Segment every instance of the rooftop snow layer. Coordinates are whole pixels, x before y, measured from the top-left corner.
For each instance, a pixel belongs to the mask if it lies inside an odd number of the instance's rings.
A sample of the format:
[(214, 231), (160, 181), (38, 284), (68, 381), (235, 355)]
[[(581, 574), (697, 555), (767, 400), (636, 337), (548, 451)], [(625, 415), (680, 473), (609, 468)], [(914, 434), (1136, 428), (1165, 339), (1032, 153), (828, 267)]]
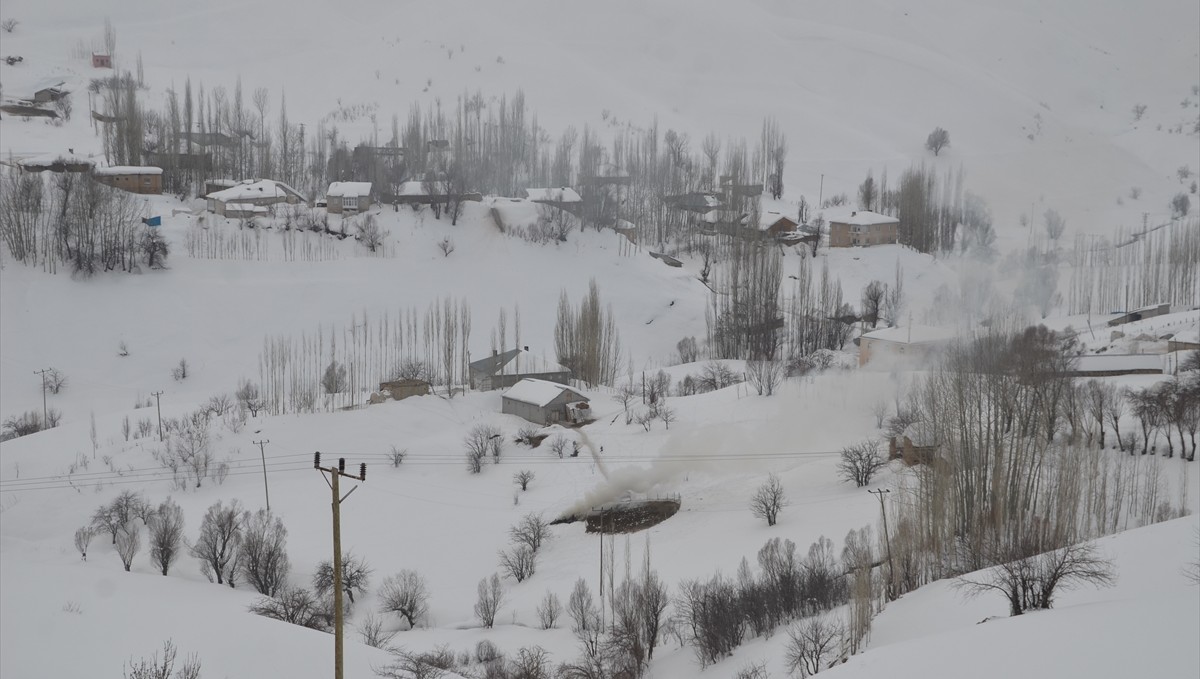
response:
[(959, 335), (958, 331), (953, 328), (918, 325), (914, 324), (910, 326), (879, 329), (862, 335), (863, 339), (878, 340), (906, 344), (916, 344), (951, 341)]
[(353, 198), (366, 196), (370, 195), (372, 188), (372, 182), (334, 182), (330, 184), (326, 193), (327, 197), (349, 197)]
[(854, 211), (838, 216), (832, 216), (828, 217), (829, 223), (836, 223), (860, 226), (864, 226), (895, 223), (899, 223), (898, 219), (888, 216), (865, 210)]
[(516, 384), (504, 393), (502, 397), (541, 407), (547, 405), (565, 391), (578, 396), (580, 400), (588, 400), (583, 395), (564, 385), (537, 379), (525, 378)]
[(555, 202), (570, 203), (581, 202), (581, 197), (575, 190), (569, 187), (563, 187), (561, 188), (530, 188), (525, 190), (528, 199), (537, 202)]
[(105, 167), (97, 167), (93, 170), (94, 174), (105, 176), (122, 175), (161, 175), (163, 172), (162, 168), (150, 166), (109, 166)]
[(226, 189), (208, 194), (208, 198), (215, 199), (226, 203), (267, 198), (285, 198), (289, 195), (300, 195), (293, 190), (279, 182), (272, 180), (258, 180), (240, 184)]

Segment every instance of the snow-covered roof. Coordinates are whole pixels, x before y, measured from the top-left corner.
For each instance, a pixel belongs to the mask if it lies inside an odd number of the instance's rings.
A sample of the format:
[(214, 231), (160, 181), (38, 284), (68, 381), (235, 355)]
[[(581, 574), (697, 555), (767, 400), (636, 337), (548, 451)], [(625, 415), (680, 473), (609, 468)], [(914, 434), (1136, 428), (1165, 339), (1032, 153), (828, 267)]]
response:
[(107, 176), (122, 175), (161, 175), (163, 172), (162, 168), (150, 166), (108, 166), (94, 168), (93, 173), (97, 175)]
[(24, 158), (19, 164), (23, 166), (38, 167), (46, 167), (57, 164), (72, 165), (94, 165), (93, 161), (85, 157), (69, 153), (60, 153), (58, 154), (46, 154)]
[(537, 202), (553, 202), (570, 203), (581, 202), (581, 197), (575, 190), (569, 187), (563, 187), (559, 188), (529, 188), (525, 190), (526, 195), (529, 200)]
[(398, 195), (403, 196), (426, 196), (431, 194), (425, 189), (425, 182), (421, 181), (408, 181), (402, 183), (399, 188)]
[(505, 364), (497, 374), (507, 375), (530, 374), (569, 373), (570, 369), (555, 362), (523, 350), (518, 352)]
[(334, 182), (330, 184), (326, 193), (327, 197), (344, 197), (356, 198), (370, 195), (372, 188), (372, 182)]
[(294, 195), (302, 198), (301, 194), (285, 184), (272, 180), (258, 180), (245, 182), (226, 189), (210, 193), (207, 197), (226, 203), (267, 198), (285, 198), (289, 195)]
[(864, 226), (899, 223), (898, 219), (870, 211), (862, 210), (857, 210), (834, 216), (827, 217), (829, 222), (859, 226)]
[(1078, 357), (1075, 370), (1081, 373), (1087, 373), (1123, 371), (1163, 371), (1163, 357), (1159, 354), (1097, 354)]
[(1194, 329), (1185, 330), (1175, 333), (1170, 339), (1175, 342), (1180, 343), (1200, 343), (1200, 330)]
[(44, 90), (61, 89), (65, 87), (66, 81), (60, 78), (45, 78), (36, 82), (30, 87), (30, 91), (35, 93)]
[(876, 340), (904, 344), (919, 344), (951, 341), (959, 334), (954, 328), (927, 326), (914, 324), (910, 326), (878, 329), (862, 335), (862, 339)]
[(564, 385), (541, 380), (527, 378), (521, 380), (503, 394), (503, 398), (519, 401), (540, 407), (545, 406), (560, 396), (565, 390), (580, 400), (587, 401), (586, 397)]
[(797, 221), (777, 211), (769, 211), (761, 213), (758, 228), (760, 230), (765, 230), (773, 226), (781, 220), (785, 219), (795, 225)]

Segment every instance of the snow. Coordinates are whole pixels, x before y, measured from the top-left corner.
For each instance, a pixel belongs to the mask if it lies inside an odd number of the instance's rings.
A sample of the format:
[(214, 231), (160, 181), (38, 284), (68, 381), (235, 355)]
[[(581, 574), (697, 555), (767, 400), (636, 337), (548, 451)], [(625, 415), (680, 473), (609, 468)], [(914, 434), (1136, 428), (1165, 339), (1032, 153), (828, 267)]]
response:
[(561, 188), (529, 188), (525, 190), (527, 200), (535, 202), (545, 202), (578, 203), (582, 200), (579, 194), (573, 189), (569, 187), (563, 187)]
[(509, 399), (531, 404), (540, 407), (545, 406), (558, 397), (565, 391), (579, 396), (579, 400), (588, 400), (585, 396), (562, 384), (531, 378), (526, 378), (521, 380), (504, 392), (503, 397)]
[[(704, 364), (667, 365), (680, 337), (705, 337), (709, 294), (688, 254), (681, 269), (667, 268), (610, 231), (574, 231), (567, 242), (538, 247), (495, 229), (489, 206), (514, 225), (537, 220), (536, 204), (500, 198), (466, 206), (458, 225), (407, 210), (379, 214), (387, 252), (368, 257), (354, 240), (296, 233), (330, 254), (318, 262), (285, 259), (278, 232), (252, 232), (275, 249), (259, 260), (191, 259), (184, 244), (189, 233), (242, 236), (232, 221), (196, 217), (169, 196), (148, 197), (173, 250), (166, 270), (83, 279), (0, 261), (0, 418), (42, 407), (34, 367), (63, 368), (70, 385), (47, 402), (64, 414), (60, 428), (0, 445), (0, 676), (119, 676), (122, 662), (154, 652), (167, 637), (204, 660), (204, 676), (328, 677), (332, 637), (251, 615), (252, 589), (212, 586), (186, 555), (166, 578), (154, 572), (143, 551), (128, 574), (100, 537), (83, 563), (70, 547), (70, 534), (121, 489), (137, 489), (156, 502), (170, 495), (184, 507), (189, 539), (208, 505), (236, 498), (252, 509), (263, 505), (257, 439), (266, 444), (272, 509), (287, 521), (293, 584), (303, 585), (329, 552), (328, 489), (310, 468), (316, 448), (372, 465), (368, 479), (343, 507), (343, 540), (383, 577), (407, 567), (427, 575), (432, 596), (429, 624), (395, 640), (416, 651), (447, 643), (458, 652), (488, 638), (509, 652), (537, 643), (562, 662), (579, 654), (569, 629), (538, 631), (534, 609), (547, 590), (564, 599), (578, 576), (595, 586), (596, 538), (576, 526), (556, 526), (530, 582), (512, 583), (496, 630), (481, 630), (471, 616), (475, 581), (496, 571), (495, 552), (508, 547), (507, 529), (528, 511), (554, 517), (575, 505), (610, 501), (624, 492), (679, 493), (681, 513), (626, 543), (636, 565), (647, 550), (667, 583), (734, 571), (770, 537), (786, 537), (801, 546), (879, 521), (876, 499), (836, 479), (837, 450), (878, 433), (866, 404), (896, 388), (889, 374), (842, 370), (787, 380), (770, 400), (744, 385), (669, 401), (680, 417), (669, 429), (628, 426), (610, 389), (589, 390), (597, 422), (562, 432), (587, 450), (572, 460), (508, 443), (501, 462), (472, 477), (462, 470), (462, 436), (477, 423), (496, 424), (510, 438), (525, 423), (501, 414), (500, 392), (416, 397), (345, 412), (253, 418), (241, 432), (220, 430), (213, 452), (233, 467), (226, 482), (174, 490), (152, 455), (161, 446), (151, 437), (124, 440), (121, 423), (155, 417), (139, 403), (161, 391), (163, 417), (177, 417), (257, 376), (263, 339), (321, 330), (323, 335), (448, 297), (469, 301), (477, 345), (495, 328), (498, 309), (520, 310), (521, 342), (550, 344), (560, 290), (576, 301), (594, 277), (616, 316), (633, 379), (662, 367), (677, 381)], [(1194, 122), (1200, 6), (1192, 0), (1108, 4), (921, 0), (907, 3), (724, 3), (697, 12), (686, 0), (482, 3), (466, 0), (369, 7), (370, 22), (329, 22), (322, 2), (221, 3), (183, 10), (177, 4), (7, 0), (3, 13), (22, 22), (3, 47), (27, 61), (0, 71), (5, 92), (22, 92), (39, 78), (62, 78), (74, 92), (75, 116), (60, 125), (0, 118), (0, 158), (38, 157), (69, 148), (104, 157), (82, 99), (89, 79), (115, 73), (70, 56), (72, 45), (95, 41), (106, 16), (120, 32), (120, 55), (143, 54), (148, 88), (141, 94), (155, 107), (183, 83), (271, 93), (268, 121), (279, 116), (284, 91), (289, 119), (312, 135), (332, 118), (349, 144), (376, 136), (374, 118), (337, 119), (348, 108), (377, 106), (380, 119), (479, 89), (486, 100), (523, 89), (529, 109), (552, 139), (569, 127), (590, 127), (602, 147), (617, 133), (657, 125), (691, 137), (756, 138), (762, 115), (773, 115), (790, 138), (785, 197), (763, 207), (792, 215), (799, 198), (853, 193), (869, 168), (896, 188), (901, 170), (922, 161), (942, 172), (963, 167), (966, 187), (989, 201), (1000, 253), (1033, 245), (1018, 218), (1054, 207), (1068, 220), (1068, 239), (1165, 218), (1166, 204), (1181, 187), (1173, 172), (1200, 156), (1200, 136), (1174, 127)], [(893, 601), (877, 619), (867, 652), (828, 672), (829, 677), (1196, 677), (1197, 595), (1178, 571), (1196, 556), (1194, 517), (1102, 539), (1122, 574), (1114, 590), (1065, 592), (1056, 610), (976, 624), (1006, 611), (994, 597), (965, 601), (945, 581)], [(865, 284), (903, 272), (906, 317), (924, 320), (966, 289), (981, 263), (889, 245), (817, 254), (852, 304)], [(781, 630), (702, 672), (688, 648), (659, 647), (651, 676), (728, 679), (747, 662), (765, 659), (783, 677)], [(745, 500), (768, 472), (778, 472), (794, 504), (771, 530), (749, 515)], [(387, 656), (363, 644), (347, 629), (347, 676), (367, 677)], [(1185, 485), (1193, 512), (1200, 496), (1196, 466), (1145, 456)], [(1121, 329), (1159, 337), (1197, 319), (1148, 319)], [(934, 159), (920, 147), (934, 124), (950, 130), (953, 144)], [(536, 481), (514, 500), (511, 472), (536, 469)], [(379, 608), (373, 593), (355, 607), (351, 626)], [(793, 275), (806, 251), (784, 248), (784, 275)], [(172, 381), (169, 369), (185, 356), (194, 369), (188, 380)], [(728, 49), (695, 38), (718, 25)], [(386, 462), (392, 445), (411, 451), (399, 469)], [(1163, 377), (1116, 378), (1121, 386), (1146, 386)], [(822, 63), (829, 68), (762, 68), (786, 63)], [(425, 196), (423, 182), (408, 182), (402, 195)], [(902, 471), (893, 466), (876, 481), (884, 488)], [(1136, 102), (1150, 105), (1141, 122), (1128, 113)], [(448, 258), (435, 249), (447, 237), (457, 246)], [(420, 26), (420, 40), (405, 39), (405, 26)]]
[(407, 196), (418, 197), (432, 195), (425, 189), (425, 182), (419, 181), (406, 181), (401, 184), (399, 188), (398, 195), (403, 196)]
[(149, 166), (103, 166), (94, 168), (93, 173), (99, 175), (107, 176), (120, 175), (160, 175), (164, 172), (161, 168)]
[(854, 226), (866, 226), (899, 223), (897, 218), (865, 210), (849, 210), (844, 212), (836, 211), (832, 212), (826, 211), (826, 219), (831, 223), (837, 223), (846, 224)]
[(372, 186), (372, 182), (334, 182), (329, 185), (326, 195), (328, 197), (348, 197), (355, 198), (371, 195)]
[(878, 329), (862, 335), (862, 338), (901, 344), (921, 344), (943, 342), (949, 342), (960, 336), (960, 332), (954, 328), (930, 326), (915, 324), (910, 326), (902, 326)]

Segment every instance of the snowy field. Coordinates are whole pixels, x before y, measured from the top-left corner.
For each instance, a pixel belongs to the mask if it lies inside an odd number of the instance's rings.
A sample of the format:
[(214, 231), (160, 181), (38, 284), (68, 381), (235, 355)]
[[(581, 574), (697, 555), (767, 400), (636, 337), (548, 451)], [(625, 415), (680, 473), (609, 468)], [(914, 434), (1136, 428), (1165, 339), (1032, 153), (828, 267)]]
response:
[[(359, 598), (347, 623), (346, 677), (371, 677), (389, 654), (363, 644), (357, 631), (378, 609), (377, 584), (405, 568), (427, 580), (431, 604), (424, 624), (392, 640), (411, 651), (470, 650), (486, 638), (508, 653), (538, 644), (560, 663), (580, 654), (568, 620), (541, 630), (535, 609), (548, 591), (565, 601), (578, 577), (597, 592), (600, 540), (578, 523), (555, 525), (530, 580), (509, 579), (495, 628), (483, 629), (473, 613), (477, 581), (498, 571), (497, 552), (509, 546), (508, 529), (531, 511), (550, 518), (630, 497), (680, 497), (680, 513), (645, 531), (613, 539), (618, 573), (648, 558), (674, 594), (682, 581), (734, 574), (770, 537), (792, 539), (802, 552), (824, 535), (839, 548), (848, 531), (879, 524), (879, 501), (836, 475), (841, 447), (881, 435), (871, 406), (894, 402), (922, 373), (877, 367), (860, 370), (850, 342), (826, 372), (788, 379), (768, 398), (745, 383), (669, 400), (675, 421), (627, 425), (614, 388), (588, 389), (596, 421), (576, 430), (553, 429), (581, 445), (578, 458), (512, 442), (526, 421), (502, 413), (500, 392), (439, 393), (342, 411), (253, 417), (242, 424), (214, 423), (211, 449), (228, 476), (179, 489), (156, 459), (157, 437), (123, 434), (124, 422), (158, 421), (152, 394), (160, 392), (162, 418), (180, 417), (262, 375), (259, 356), (272, 338), (337, 336), (450, 299), (469, 305), (471, 359), (488, 355), (502, 309), (508, 320), (507, 342), (551, 360), (560, 292), (577, 304), (593, 279), (613, 311), (624, 349), (622, 380), (667, 371), (673, 383), (701, 373), (707, 361), (679, 365), (674, 356), (680, 338), (705, 338), (710, 295), (693, 256), (671, 268), (610, 230), (573, 232), (566, 243), (537, 245), (497, 230), (488, 211), (495, 196), (467, 205), (457, 225), (409, 210), (373, 209), (387, 237), (375, 255), (351, 238), (247, 229), (169, 196), (153, 196), (143, 212), (161, 216), (171, 251), (166, 270), (76, 278), (21, 265), (0, 252), (0, 419), (44, 407), (37, 369), (57, 367), (69, 381), (46, 405), (63, 413), (60, 427), (0, 443), (0, 674), (6, 678), (119, 676), (123, 664), (157, 651), (166, 639), (203, 661), (203, 677), (326, 677), (332, 662), (333, 636), (251, 614), (253, 588), (212, 585), (186, 554), (164, 578), (142, 550), (126, 573), (106, 534), (95, 537), (84, 562), (70, 540), (99, 507), (127, 489), (179, 503), (192, 541), (207, 507), (219, 501), (263, 508), (265, 465), (271, 510), (287, 525), (292, 584), (306, 586), (319, 563), (330, 558), (329, 489), (312, 468), (312, 453), (369, 465), (367, 478), (342, 507), (342, 544), (373, 568), (371, 592)], [(998, 233), (995, 262), (923, 254), (898, 245), (822, 250), (811, 266), (828, 268), (854, 306), (865, 284), (902, 275), (910, 322), (956, 322), (967, 336), (990, 308), (1009, 301), (1019, 283), (1004, 257), (1044, 238), (1018, 221), (1054, 207), (1067, 219), (1067, 235), (1109, 235), (1168, 220), (1180, 165), (1200, 171), (1200, 6), (1192, 0), (1158, 0), (1101, 7), (1089, 2), (862, 2), (811, 6), (772, 0), (698, 5), (680, 0), (567, 4), (543, 0), (377, 3), (258, 2), (41, 3), (7, 0), (0, 13), (21, 23), (0, 37), (0, 55), (21, 54), (25, 62), (0, 66), (4, 98), (22, 97), (40, 80), (62, 78), (82, 94), (94, 71), (75, 52), (94, 43), (107, 16), (118, 30), (121, 55), (141, 54), (152, 103), (189, 78), (208, 87), (268, 87), (275, 102), (285, 93), (291, 119), (311, 126), (342, 114), (342, 133), (363, 138), (392, 113), (478, 89), (490, 98), (522, 90), (551, 133), (585, 123), (609, 132), (629, 124), (754, 138), (764, 114), (778, 117), (790, 141), (785, 194), (764, 207), (794, 212), (798, 200), (853, 192), (868, 170), (898, 172), (922, 160), (942, 170), (964, 167), (967, 188), (989, 201)], [(934, 582), (889, 603), (876, 619), (864, 651), (827, 673), (835, 677), (1196, 677), (1200, 590), (1184, 573), (1200, 556), (1200, 476), (1195, 463), (1156, 457), (1169, 497), (1191, 515), (1102, 538), (1096, 544), (1117, 566), (1114, 588), (1064, 591), (1053, 609), (1010, 618), (1000, 596), (967, 599), (947, 581)], [(1022, 310), (1022, 320), (1076, 330), (1087, 351), (1126, 354), (1165, 351), (1164, 335), (1196, 336), (1200, 290), (1186, 310), (1122, 327), (1114, 338), (1104, 316)], [(0, 118), (2, 160), (60, 153), (102, 154), (80, 97), (73, 120), (61, 126)], [(706, 668), (672, 637), (656, 650), (647, 676), (731, 678), (752, 662), (785, 677), (783, 629)], [(500, 461), (471, 476), (464, 466), (463, 436), (480, 423), (497, 426), (507, 442)], [(777, 473), (791, 501), (773, 528), (751, 515), (747, 500), (770, 473)], [(935, 125), (950, 130), (953, 144), (935, 159), (921, 147)], [(784, 289), (808, 254), (798, 246), (783, 248)], [(892, 488), (910, 473), (894, 462), (871, 485)], [(1163, 376), (1111, 377), (1117, 386), (1146, 387)], [(521, 469), (536, 474), (526, 492), (512, 482)], [(191, 366), (186, 380), (171, 379), (181, 358)], [(389, 461), (392, 447), (408, 450), (399, 467)]]

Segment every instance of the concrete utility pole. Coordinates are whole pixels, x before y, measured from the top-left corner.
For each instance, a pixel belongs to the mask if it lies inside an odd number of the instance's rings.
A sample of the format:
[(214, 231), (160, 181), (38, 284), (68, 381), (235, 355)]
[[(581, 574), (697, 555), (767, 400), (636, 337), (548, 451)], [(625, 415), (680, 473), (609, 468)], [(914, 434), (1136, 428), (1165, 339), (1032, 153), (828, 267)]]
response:
[(163, 437), (161, 415), (161, 404), (160, 397), (164, 392), (160, 390), (151, 394), (156, 398), (156, 407), (158, 423), (158, 429), (160, 442), (163, 442)]
[(267, 483), (267, 471), (265, 461), (265, 454), (264, 447), (266, 443), (269, 443), (269, 440), (262, 440), (260, 441), (252, 441), (253, 444), (260, 446), (260, 454), (262, 458), (262, 464), (264, 480), (264, 491), (267, 511), (270, 512), (269, 497), (269, 491)]
[(54, 369), (50, 368), (34, 371), (33, 373), (41, 375), (43, 396), (43, 426), (49, 427), (48, 418), (47, 397), (46, 374)]
[(890, 493), (890, 489), (867, 490), (868, 492), (878, 497), (880, 504), (883, 521), (883, 525), (889, 572), (889, 582), (887, 590), (889, 600), (893, 599), (894, 575), (894, 569), (890, 545), (890, 534), (888, 530), (886, 516), (886, 510), (884, 502), (884, 494)]
[(333, 577), (335, 625), (335, 679), (344, 679), (343, 668), (343, 642), (344, 638), (343, 619), (342, 560), (340, 522), (340, 505), (358, 486), (353, 487), (344, 497), (340, 495), (339, 478), (345, 477), (365, 482), (366, 463), (361, 463), (359, 476), (345, 474), (345, 458), (339, 458), (336, 467), (321, 467), (320, 462), (321, 452), (316, 452), (314, 458), (314, 468), (322, 472), (323, 477), (328, 473), (326, 480), (332, 491), (333, 559)]

